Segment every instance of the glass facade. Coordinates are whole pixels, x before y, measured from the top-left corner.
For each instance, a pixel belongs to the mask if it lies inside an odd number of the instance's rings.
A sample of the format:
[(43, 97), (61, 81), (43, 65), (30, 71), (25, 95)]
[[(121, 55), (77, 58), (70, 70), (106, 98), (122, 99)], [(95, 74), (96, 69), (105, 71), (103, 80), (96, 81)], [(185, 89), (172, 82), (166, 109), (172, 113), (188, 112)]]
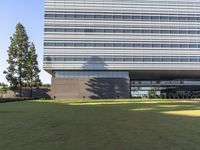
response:
[(127, 63), (125, 62), (132, 63), (130, 62), (134, 63), (138, 62), (139, 63), (170, 63), (168, 62), (175, 63), (199, 63), (200, 61), (200, 56), (187, 56), (189, 57), (183, 56), (185, 57), (179, 56), (160, 56), (142, 57), (141, 56), (135, 57), (128, 57), (112, 56), (106, 57), (108, 56), (99, 56), (95, 58), (93, 58), (85, 56), (75, 56), (77, 57), (69, 56), (47, 56), (49, 57), (44, 57), (44, 61), (45, 61), (56, 63), (63, 63), (88, 62), (88, 61), (93, 63), (112, 62), (122, 62)]
[(44, 69), (50, 72), (57, 70), (66, 71), (93, 71), (121, 71), (148, 70), (179, 70), (200, 70), (200, 19), (200, 3), (196, 0), (186, 0), (182, 1), (178, 0), (117, 0), (66, 0), (45, 0), (45, 25), (44, 30), (45, 34), (44, 47)]
[(54, 71), (53, 73), (55, 78), (129, 78), (129, 76), (128, 72), (124, 71)]
[(157, 81), (153, 80), (155, 81), (132, 81), (132, 83), (131, 94), (133, 98), (163, 98), (174, 99), (172, 98), (181, 99), (196, 98), (200, 98), (200, 81), (190, 81), (184, 80), (186, 81), (180, 80)]

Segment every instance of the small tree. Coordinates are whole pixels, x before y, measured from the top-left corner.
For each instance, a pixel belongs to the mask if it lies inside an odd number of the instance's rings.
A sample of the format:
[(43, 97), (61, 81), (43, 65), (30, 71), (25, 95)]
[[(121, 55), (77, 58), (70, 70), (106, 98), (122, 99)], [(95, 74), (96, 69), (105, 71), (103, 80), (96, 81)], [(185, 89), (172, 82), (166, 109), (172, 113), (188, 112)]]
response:
[(0, 88), (1, 100), (3, 98), (3, 94), (6, 94), (8, 89), (8, 86), (6, 84), (2, 83), (0, 83)]
[(149, 90), (148, 94), (149, 98), (155, 98), (158, 90), (160, 89), (157, 87), (153, 87)]
[(27, 66), (26, 72), (27, 70), (26, 78), (27, 84), (31, 91), (30, 94), (31, 98), (32, 96), (32, 92), (33, 94), (32, 90), (34, 86), (35, 87), (39, 86), (41, 82), (39, 78), (39, 73), (40, 71), (38, 65), (37, 56), (35, 46), (32, 42), (29, 48), (28, 55), (27, 59), (28, 59), (27, 64), (26, 68)]
[(23, 25), (19, 23), (18, 23), (16, 27), (16, 31), (14, 35), (10, 38), (11, 42), (11, 44), (8, 50), (8, 58), (7, 63), (8, 61), (9, 66), (6, 71), (3, 72), (6, 74), (6, 78), (8, 82), (9, 82), (11, 87), (18, 88), (19, 86), (19, 94), (21, 98), (21, 93), (22, 85), (26, 75), (26, 70), (25, 70), (27, 62), (27, 58), (29, 45), (28, 38), (26, 31)]
[(41, 85), (42, 87), (49, 88), (51, 87), (51, 85), (47, 83), (45, 83)]

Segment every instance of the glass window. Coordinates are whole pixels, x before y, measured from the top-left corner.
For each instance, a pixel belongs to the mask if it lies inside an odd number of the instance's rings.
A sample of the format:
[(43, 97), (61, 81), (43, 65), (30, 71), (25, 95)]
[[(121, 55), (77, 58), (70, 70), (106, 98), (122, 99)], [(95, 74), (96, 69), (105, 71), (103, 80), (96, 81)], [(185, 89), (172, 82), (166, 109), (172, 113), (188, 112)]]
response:
[(74, 32), (74, 30), (70, 28), (66, 28), (65, 31), (66, 32)]
[(142, 44), (134, 44), (133, 47), (142, 47)]
[(188, 34), (188, 31), (186, 30), (179, 30), (179, 34)]
[(188, 21), (195, 21), (196, 19), (196, 17), (188, 17)]
[(51, 28), (45, 28), (45, 32), (55, 32), (55, 29)]
[(161, 58), (159, 57), (153, 57), (152, 60), (152, 62), (161, 62)]
[(151, 20), (160, 20), (159, 16), (151, 16)]
[(186, 21), (187, 19), (187, 17), (178, 17), (178, 20), (182, 21)]
[(64, 43), (55, 43), (55, 46), (60, 46), (60, 47), (64, 46)]
[(94, 30), (92, 29), (84, 29), (84, 32), (94, 32)]
[(64, 46), (74, 46), (74, 43), (65, 43)]
[(54, 18), (56, 16), (53, 14), (45, 14), (45, 18)]
[(65, 18), (65, 15), (63, 14), (55, 14), (56, 19), (57, 18), (61, 18), (61, 19)]
[(165, 34), (169, 34), (171, 32), (168, 30), (161, 30), (161, 33)]
[(94, 32), (100, 32), (100, 33), (104, 32), (104, 29), (94, 29)]
[(54, 43), (46, 43), (45, 41), (44, 46), (54, 46)]
[(124, 61), (131, 62), (133, 61), (133, 58), (124, 58)]
[(65, 18), (68, 19), (74, 19), (74, 15), (72, 14), (65, 14)]
[(170, 47), (173, 48), (179, 48), (181, 46), (178, 44), (170, 44)]
[(84, 46), (87, 47), (94, 47), (94, 43), (85, 43)]
[(141, 30), (137, 29), (135, 29), (131, 31), (133, 32), (131, 33), (141, 33)]
[(75, 56), (74, 61), (84, 61), (84, 58), (82, 57), (76, 57)]
[(170, 44), (161, 44), (161, 47), (164, 48), (169, 48), (170, 46)]
[(112, 33), (113, 31), (113, 29), (104, 29), (104, 32), (107, 33)]
[(64, 61), (64, 58), (60, 57), (54, 57), (54, 61)]
[(149, 48), (153, 46), (150, 44), (142, 44), (142, 47), (146, 47)]
[(133, 58), (133, 61), (136, 62), (142, 62), (143, 61), (142, 57), (136, 57), (138, 58)]
[(169, 20), (173, 21), (177, 21), (178, 19), (179, 18), (175, 16), (171, 16), (170, 15)]
[(151, 33), (160, 33), (160, 30), (151, 30)]
[(162, 57), (162, 62), (171, 62), (171, 58), (169, 57)]
[(142, 30), (142, 33), (151, 33), (151, 30)]
[(55, 32), (65, 32), (65, 29), (63, 28), (57, 28), (56, 27)]
[(104, 61), (113, 61), (115, 59), (107, 57), (106, 57), (105, 56)]
[(142, 16), (141, 19), (144, 20), (150, 20), (150, 16)]
[(104, 44), (102, 43), (94, 43), (94, 46), (97, 47), (104, 47)]
[(152, 59), (149, 57), (144, 57), (143, 60), (145, 62), (152, 62)]
[(170, 33), (173, 34), (179, 34), (179, 31), (177, 30), (171, 30)]
[(163, 20), (168, 20), (170, 18), (167, 16), (160, 16), (160, 19)]
[(123, 19), (126, 20), (132, 20), (132, 16), (123, 16)]
[(199, 22), (200, 21), (200, 17), (196, 17), (197, 21)]
[(119, 33), (123, 33), (123, 29), (117, 29), (118, 34)]
[(45, 56), (45, 61), (52, 61), (54, 59), (50, 56)]
[(116, 15), (112, 17), (114, 18), (112, 19), (117, 20), (121, 20), (122, 16), (118, 15)]
[(197, 44), (189, 44), (189, 48), (197, 48)]
[(94, 18), (97, 19), (102, 19), (100, 20), (104, 19), (104, 16), (102, 15), (95, 15)]
[(108, 20), (112, 20), (113, 18), (113, 16), (111, 15), (106, 15), (105, 14), (104, 19)]
[(189, 61), (189, 57), (181, 57), (181, 62), (188, 62)]
[(197, 34), (197, 32), (193, 30), (189, 30), (188, 33), (189, 34)]
[(111, 43), (104, 43), (104, 47), (113, 47), (113, 44)]
[(190, 46), (187, 44), (180, 44), (180, 47), (183, 48), (188, 48)]
[(152, 44), (152, 47), (159, 47), (160, 49), (161, 45), (162, 44)]
[(124, 29), (123, 32), (126, 33), (132, 33), (132, 30), (130, 29)]
[(121, 43), (115, 43), (114, 42), (113, 47), (123, 47), (123, 44)]
[(82, 15), (75, 14), (74, 17), (77, 19), (83, 19), (85, 17)]
[(124, 30), (120, 29), (113, 29), (113, 32), (116, 33), (120, 33)]
[(74, 46), (77, 47), (83, 47), (84, 45), (84, 43), (74, 43)]
[(190, 62), (199, 62), (199, 57), (193, 56), (190, 57)]
[(171, 60), (173, 62), (180, 62), (180, 58), (178, 57), (172, 57)]
[(114, 61), (123, 61), (123, 58), (122, 58), (116, 57), (118, 58), (114, 58)]
[(74, 58), (72, 57), (64, 57), (64, 61), (74, 61)]
[(142, 18), (139, 16), (132, 16), (132, 19), (135, 20), (140, 20)]
[(132, 47), (132, 44), (128, 43), (124, 43), (123, 46), (124, 47)]
[(92, 15), (84, 15), (84, 18), (87, 19), (94, 19), (94, 16)]
[(75, 28), (75, 32), (84, 32), (84, 30), (82, 29), (77, 28), (76, 30)]

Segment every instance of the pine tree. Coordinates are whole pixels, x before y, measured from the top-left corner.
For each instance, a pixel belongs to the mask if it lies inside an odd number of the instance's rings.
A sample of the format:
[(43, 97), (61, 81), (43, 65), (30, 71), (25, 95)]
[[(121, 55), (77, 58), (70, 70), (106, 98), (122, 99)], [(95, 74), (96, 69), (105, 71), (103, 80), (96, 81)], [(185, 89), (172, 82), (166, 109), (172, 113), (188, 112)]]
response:
[(13, 36), (13, 37), (10, 38), (11, 42), (11, 44), (7, 52), (8, 52), (8, 58), (7, 63), (8, 61), (9, 67), (6, 69), (8, 70), (3, 72), (6, 74), (6, 78), (10, 84), (11, 87), (18, 88), (19, 86), (19, 94), (21, 98), (22, 91), (22, 87), (24, 80), (26, 76), (26, 72), (25, 67), (26, 69), (28, 50), (29, 46), (28, 37), (24, 26), (20, 23), (18, 23), (16, 27), (16, 31)]
[(27, 60), (28, 58), (27, 65), (27, 70), (26, 68), (27, 73), (26, 76), (27, 74), (26, 78), (27, 84), (28, 86), (31, 90), (30, 96), (32, 97), (32, 89), (33, 87), (37, 87), (41, 82), (39, 78), (39, 74), (40, 70), (39, 71), (38, 64), (36, 50), (34, 43), (31, 43), (31, 44), (29, 48), (28, 55)]

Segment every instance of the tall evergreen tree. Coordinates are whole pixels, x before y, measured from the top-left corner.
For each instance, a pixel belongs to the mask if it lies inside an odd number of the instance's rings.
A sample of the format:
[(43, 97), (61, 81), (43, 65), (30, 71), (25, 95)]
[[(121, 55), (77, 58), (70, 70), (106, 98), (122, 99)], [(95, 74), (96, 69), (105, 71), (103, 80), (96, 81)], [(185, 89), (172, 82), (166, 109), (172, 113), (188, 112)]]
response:
[(21, 98), (22, 90), (22, 86), (26, 76), (26, 70), (25, 70), (27, 62), (28, 50), (29, 46), (28, 37), (24, 26), (20, 23), (18, 23), (16, 27), (16, 31), (10, 39), (11, 40), (11, 44), (8, 50), (8, 58), (7, 63), (8, 61), (9, 67), (6, 69), (8, 70), (3, 72), (6, 74), (6, 78), (12, 87), (16, 88), (19, 87), (19, 94)]
[(39, 78), (39, 73), (40, 71), (38, 65), (37, 56), (35, 47), (34, 43), (31, 43), (31, 44), (29, 48), (28, 55), (27, 60), (28, 58), (27, 64), (27, 68), (26, 70), (27, 72), (26, 76), (27, 74), (26, 78), (27, 84), (31, 90), (30, 96), (32, 97), (32, 89), (33, 87), (37, 87), (41, 82)]

